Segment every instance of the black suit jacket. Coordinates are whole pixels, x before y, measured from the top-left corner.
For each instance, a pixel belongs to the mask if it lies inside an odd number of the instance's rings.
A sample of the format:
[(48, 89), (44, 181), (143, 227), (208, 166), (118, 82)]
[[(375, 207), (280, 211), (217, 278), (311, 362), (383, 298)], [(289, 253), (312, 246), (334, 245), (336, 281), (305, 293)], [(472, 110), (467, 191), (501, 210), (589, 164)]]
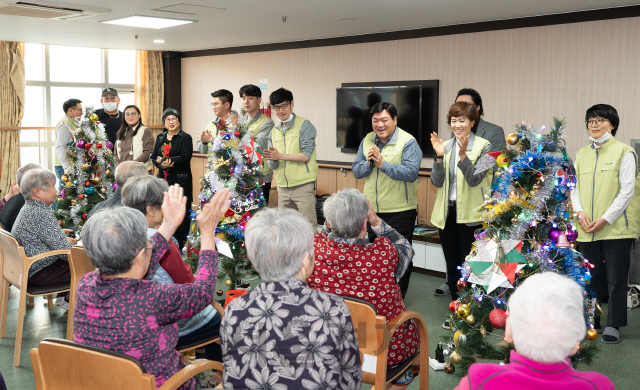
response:
[[(168, 169), (168, 175), (167, 180), (169, 185), (178, 184), (184, 189), (184, 194), (188, 199), (188, 204), (192, 204), (193, 192), (192, 176), (190, 163), (193, 152), (193, 144), (192, 137), (181, 129), (170, 141), (171, 147), (168, 159), (174, 163), (174, 166)], [(163, 144), (168, 143), (167, 136), (168, 132), (165, 131), (157, 136), (153, 152), (151, 156), (152, 163), (158, 168), (158, 177), (164, 179), (164, 171), (156, 161), (158, 157), (162, 157), (162, 148)]]

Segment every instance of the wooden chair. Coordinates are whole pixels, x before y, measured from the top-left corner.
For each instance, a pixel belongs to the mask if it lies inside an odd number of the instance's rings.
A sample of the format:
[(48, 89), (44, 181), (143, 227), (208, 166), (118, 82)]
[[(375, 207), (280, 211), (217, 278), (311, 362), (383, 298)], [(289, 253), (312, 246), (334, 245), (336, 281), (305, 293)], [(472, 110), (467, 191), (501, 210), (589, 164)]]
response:
[(95, 266), (86, 254), (85, 250), (81, 247), (75, 246), (71, 248), (70, 255), (71, 260), (70, 265), (71, 279), (70, 286), (71, 286), (69, 302), (68, 319), (67, 331), (66, 336), (67, 340), (73, 341), (74, 324), (73, 319), (75, 308), (76, 292), (78, 283), (81, 278), (88, 273), (95, 270)]
[[(220, 335), (210, 335), (210, 336), (189, 344), (178, 344), (175, 349), (182, 355), (184, 363), (189, 365), (188, 360), (188, 352), (195, 349), (200, 348), (213, 343), (217, 343), (220, 344)], [(211, 304), (218, 313), (221, 319), (223, 315), (224, 308), (214, 299)]]
[[(428, 390), (429, 359), (427, 327), (422, 317), (418, 312), (406, 311), (400, 314), (387, 324), (385, 317), (377, 314), (376, 307), (367, 301), (343, 296), (349, 308), (357, 337), (363, 365), (363, 383), (372, 384), (376, 390), (385, 390), (391, 385), (391, 381), (397, 378), (411, 365), (420, 364), (419, 385), (420, 390)], [(416, 323), (420, 338), (420, 352), (414, 355), (402, 366), (392, 369), (387, 369), (387, 356), (390, 339), (394, 333), (407, 321), (412, 320)]]
[[(74, 390), (87, 389), (100, 390), (104, 389), (151, 390), (157, 389), (155, 376), (147, 374), (141, 363), (136, 359), (128, 355), (100, 348), (85, 345), (62, 339), (44, 339), (38, 347), (31, 350), (31, 356), (36, 385), (36, 390)], [(222, 366), (221, 362), (205, 361), (199, 361), (182, 369), (163, 384), (159, 390), (170, 390), (177, 389), (192, 377), (201, 372), (210, 369), (222, 372)]]
[(71, 284), (65, 283), (42, 287), (32, 287), (28, 285), (28, 274), (30, 266), (36, 261), (50, 256), (70, 254), (70, 250), (60, 250), (50, 251), (31, 257), (27, 257), (24, 249), (13, 235), (4, 230), (0, 230), (0, 245), (1, 249), (0, 266), (2, 274), (0, 289), (0, 338), (5, 338), (9, 289), (10, 284), (20, 290), (18, 321), (16, 333), (14, 356), (14, 366), (19, 366), (24, 319), (26, 307), (25, 306), (26, 298), (48, 295), (48, 308), (53, 309), (53, 294), (68, 292)]

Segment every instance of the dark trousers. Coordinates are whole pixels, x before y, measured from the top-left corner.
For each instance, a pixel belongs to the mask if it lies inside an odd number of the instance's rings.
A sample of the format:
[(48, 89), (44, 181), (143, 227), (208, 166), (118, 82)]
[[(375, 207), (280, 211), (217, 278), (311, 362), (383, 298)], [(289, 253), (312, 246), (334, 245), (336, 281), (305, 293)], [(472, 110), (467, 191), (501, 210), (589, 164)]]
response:
[(612, 327), (627, 326), (627, 288), (630, 265), (630, 254), (632, 239), (615, 239), (589, 242), (579, 242), (579, 252), (595, 267), (590, 270), (592, 276), (590, 283), (591, 288), (595, 293), (600, 302), (608, 296), (608, 307), (607, 326)]
[[(380, 218), (402, 235), (408, 240), (411, 245), (412, 242), (412, 237), (415, 225), (415, 220), (417, 216), (417, 210), (413, 209), (394, 213), (377, 213), (377, 216)], [(413, 261), (411, 260), (405, 273), (398, 282), (401, 292), (403, 300), (409, 287), (409, 282), (413, 266)], [(368, 233), (369, 241), (373, 242), (376, 236), (369, 224), (368, 226)]]
[[(220, 316), (216, 314), (211, 320), (200, 328), (186, 335), (179, 338), (179, 344), (184, 344), (182, 345), (190, 344), (209, 337), (212, 335), (218, 335), (220, 332), (220, 328), (221, 320)], [(205, 353), (204, 359), (217, 361), (222, 362), (222, 354), (221, 345), (216, 343), (212, 343), (205, 346)]]
[(70, 282), (70, 269), (68, 261), (58, 259), (53, 263), (37, 272), (33, 276), (28, 279), (28, 284), (31, 286), (46, 286)]
[(470, 252), (475, 239), (474, 232), (479, 226), (469, 226), (457, 223), (457, 215), (455, 203), (448, 207), (448, 215), (446, 220), (444, 229), (439, 229), (439, 235), (446, 263), (447, 275), (447, 284), (451, 292), (452, 301), (457, 299), (457, 283), (461, 276), (461, 271), (457, 268), (462, 265), (466, 257)]
[(269, 198), (271, 186), (271, 182), (267, 183), (263, 183), (262, 188), (266, 206), (268, 207), (269, 203)]
[[(187, 237), (190, 233), (191, 221), (191, 215), (189, 210), (191, 209), (191, 205), (193, 201), (189, 195), (187, 201), (187, 209), (183, 221), (180, 226), (176, 230), (173, 236), (178, 241), (179, 245), (178, 245), (181, 250), (186, 244)], [(186, 188), (185, 191), (186, 194)], [(191, 189), (188, 190), (191, 191)]]

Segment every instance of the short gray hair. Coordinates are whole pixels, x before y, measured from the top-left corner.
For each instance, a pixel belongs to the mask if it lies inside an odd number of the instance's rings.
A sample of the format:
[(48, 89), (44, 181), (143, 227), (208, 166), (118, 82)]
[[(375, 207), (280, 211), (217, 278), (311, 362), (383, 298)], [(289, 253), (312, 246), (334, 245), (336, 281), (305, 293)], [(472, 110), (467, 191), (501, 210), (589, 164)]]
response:
[(365, 195), (356, 189), (352, 188), (347, 188), (328, 198), (324, 203), (323, 208), (323, 212), (334, 236), (342, 238), (353, 238), (358, 236), (362, 230), (364, 222), (367, 218), (367, 213), (369, 209)]
[(56, 175), (50, 170), (42, 168), (35, 168), (27, 171), (21, 179), (20, 190), (25, 199), (33, 199), (33, 191), (37, 188), (47, 191), (51, 186), (55, 186), (56, 182)]
[(249, 259), (264, 282), (272, 282), (283, 281), (293, 277), (301, 270), (302, 260), (306, 253), (310, 253), (313, 261), (313, 243), (315, 231), (309, 221), (297, 211), (289, 208), (266, 208), (255, 214), (247, 224), (245, 232), (245, 245)]
[(164, 199), (164, 192), (168, 191), (169, 187), (167, 181), (150, 175), (139, 177), (134, 179), (128, 180), (122, 189), (122, 204), (140, 211), (145, 215), (147, 214), (147, 205), (153, 208), (160, 209)]
[(116, 167), (115, 172), (116, 185), (120, 188), (125, 185), (125, 184), (129, 178), (139, 176), (148, 175), (145, 165), (141, 162), (133, 161), (126, 161), (121, 163)]
[(507, 320), (511, 328), (515, 349), (524, 356), (535, 361), (543, 363), (556, 363), (565, 361), (573, 348), (585, 337), (586, 329), (584, 314), (584, 301), (581, 287), (573, 280), (568, 277), (559, 275), (552, 272), (546, 272), (533, 275), (527, 278), (509, 298), (509, 315)]
[(147, 221), (140, 211), (127, 207), (121, 207), (99, 210), (87, 220), (82, 231), (82, 241), (87, 254), (95, 266), (104, 275), (115, 275), (129, 271), (133, 261), (140, 251), (147, 246)]
[(21, 180), (25, 173), (33, 169), (40, 169), (44, 168), (39, 164), (33, 163), (29, 163), (27, 164), (22, 166), (17, 170), (16, 179), (16, 184), (20, 186), (20, 184)]

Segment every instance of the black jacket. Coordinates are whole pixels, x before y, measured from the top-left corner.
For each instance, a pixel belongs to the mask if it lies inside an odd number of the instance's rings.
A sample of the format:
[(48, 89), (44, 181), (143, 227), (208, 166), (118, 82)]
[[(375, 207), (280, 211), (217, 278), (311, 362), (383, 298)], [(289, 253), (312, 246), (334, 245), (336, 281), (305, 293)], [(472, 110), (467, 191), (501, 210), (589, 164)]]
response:
[[(183, 188), (189, 204), (192, 202), (193, 191), (191, 167), (190, 163), (193, 151), (193, 144), (192, 137), (181, 130), (170, 140), (171, 148), (168, 159), (174, 163), (173, 167), (168, 169), (168, 175), (167, 180), (169, 185), (178, 184)], [(170, 143), (167, 139), (168, 132), (165, 131), (157, 136), (151, 158), (154, 165), (159, 168), (158, 177), (164, 179), (164, 171), (156, 161), (158, 157), (162, 157), (162, 148), (164, 143)]]
[(10, 232), (17, 217), (20, 211), (25, 204), (25, 200), (22, 194), (18, 193), (9, 199), (4, 206), (0, 212), (0, 223), (4, 228), (6, 230)]

